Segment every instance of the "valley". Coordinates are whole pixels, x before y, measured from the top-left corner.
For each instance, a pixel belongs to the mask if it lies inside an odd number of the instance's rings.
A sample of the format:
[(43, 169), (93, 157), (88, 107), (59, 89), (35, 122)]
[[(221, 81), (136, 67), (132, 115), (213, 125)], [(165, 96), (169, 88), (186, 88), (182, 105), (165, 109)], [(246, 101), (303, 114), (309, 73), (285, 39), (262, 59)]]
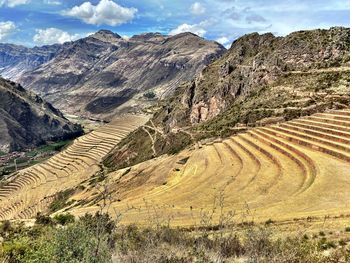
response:
[[(141, 252), (147, 246), (162, 247), (166, 255), (161, 262), (170, 262), (167, 250), (170, 246), (183, 259), (183, 248), (191, 260), (178, 262), (198, 262), (196, 258), (206, 258), (199, 262), (229, 262), (231, 255), (239, 257), (272, 247), (275, 258), (281, 258), (278, 249), (294, 254), (290, 258), (306, 258), (310, 251), (318, 251), (309, 258), (321, 257), (328, 263), (329, 256), (347, 258), (350, 241), (350, 91), (350, 29), (341, 27), (294, 32), (282, 37), (267, 33), (250, 33), (236, 39), (228, 51), (218, 42), (208, 40), (189, 32), (170, 35), (151, 33), (123, 37), (108, 30), (101, 30), (80, 39), (52, 45), (30, 48), (0, 43), (0, 74), (10, 79), (0, 79), (0, 188), (0, 254), (14, 258), (14, 253), (36, 253), (31, 244), (43, 248), (53, 240), (68, 244), (81, 241), (74, 237), (97, 241), (82, 254), (82, 258), (99, 249), (105, 241), (108, 253), (121, 257), (114, 262), (123, 262), (123, 253)], [(229, 255), (212, 261), (212, 251)], [(262, 262), (314, 262), (288, 259)], [(266, 259), (264, 254), (256, 258), (237, 262), (259, 262), (259, 258)], [(60, 231), (67, 231), (66, 236), (59, 236)], [(205, 253), (197, 252), (207, 245)], [(115, 247), (126, 246), (116, 252)], [(62, 252), (57, 248), (52, 254)], [(36, 237), (42, 238), (37, 244)]]
[(1, 205), (0, 216), (2, 220), (9, 219), (31, 218), (36, 216), (37, 212), (45, 212), (57, 193), (68, 189), (77, 187), (82, 181), (86, 180), (95, 175), (100, 169), (100, 162), (124, 136), (148, 119), (144, 116), (128, 115), (119, 117), (111, 123), (75, 140), (68, 148), (46, 161), (15, 173), (5, 181), (3, 181), (0, 190)]

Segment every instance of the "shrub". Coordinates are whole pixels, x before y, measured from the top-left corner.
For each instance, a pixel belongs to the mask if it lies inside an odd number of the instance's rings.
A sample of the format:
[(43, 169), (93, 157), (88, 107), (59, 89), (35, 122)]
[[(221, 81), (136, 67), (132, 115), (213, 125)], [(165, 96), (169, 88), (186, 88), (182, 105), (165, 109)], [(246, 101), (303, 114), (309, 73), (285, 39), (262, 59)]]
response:
[(1, 230), (1, 234), (5, 234), (12, 230), (11, 222), (9, 220), (5, 220), (1, 225), (0, 232)]
[[(63, 228), (58, 228), (48, 227), (43, 235), (37, 240), (33, 241), (31, 250), (27, 251), (22, 262), (41, 262), (45, 263), (58, 262), (87, 262), (85, 263), (111, 262), (111, 260), (114, 244), (114, 233), (115, 225), (113, 221), (112, 222), (107, 214), (99, 214), (93, 215), (87, 215), (83, 217), (78, 221), (72, 223)], [(72, 215), (66, 215), (59, 217), (65, 224), (66, 222), (72, 220)]]
[(59, 192), (55, 197), (51, 204), (50, 204), (49, 208), (52, 213), (60, 210), (69, 205), (67, 202), (70, 196), (75, 192), (74, 189), (67, 189), (67, 190)]
[(2, 245), (1, 250), (0, 259), (5, 258), (7, 263), (8, 262), (14, 263), (21, 262), (26, 262), (24, 259), (26, 254), (31, 250), (30, 244), (28, 239), (26, 238), (19, 238), (21, 239), (16, 239), (4, 242)]
[(54, 216), (54, 218), (53, 218), (56, 223), (64, 226), (65, 225), (70, 224), (68, 223), (73, 223), (75, 221), (75, 217), (72, 215), (68, 213), (66, 214), (59, 214)]
[(35, 224), (40, 225), (54, 225), (54, 223), (51, 217), (50, 217), (46, 215), (44, 215), (40, 213), (38, 213), (36, 217), (36, 219)]
[(153, 91), (149, 91), (149, 92), (143, 94), (144, 97), (148, 99), (153, 99), (157, 96), (156, 95)]
[(275, 222), (271, 219), (268, 219), (265, 223), (265, 225), (270, 225), (274, 223)]

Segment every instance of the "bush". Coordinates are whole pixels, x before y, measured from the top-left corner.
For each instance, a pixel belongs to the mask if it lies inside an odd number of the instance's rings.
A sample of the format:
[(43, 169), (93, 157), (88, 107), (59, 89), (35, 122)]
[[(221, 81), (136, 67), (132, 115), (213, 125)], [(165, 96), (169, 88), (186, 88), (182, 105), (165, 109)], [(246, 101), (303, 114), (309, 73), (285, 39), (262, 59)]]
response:
[(79, 221), (73, 222), (72, 221), (74, 217), (68, 214), (54, 217), (60, 222), (67, 225), (65, 228), (57, 228), (49, 227), (39, 239), (32, 243), (32, 249), (26, 252), (23, 262), (51, 262), (84, 262), (88, 263), (111, 262), (112, 253), (114, 249), (114, 233), (115, 225), (108, 215), (97, 213), (95, 216), (87, 215), (83, 217)]
[(35, 224), (40, 225), (54, 225), (54, 223), (51, 217), (50, 217), (46, 215), (44, 215), (40, 213), (38, 213), (36, 217), (36, 219)]
[(55, 197), (51, 204), (50, 204), (49, 208), (52, 213), (60, 210), (69, 205), (67, 202), (70, 196), (71, 196), (75, 193), (74, 189), (67, 189), (67, 190), (59, 192)]
[(153, 91), (149, 91), (149, 92), (143, 94), (144, 97), (148, 99), (153, 99), (157, 96), (156, 95)]
[(5, 258), (7, 263), (8, 262), (14, 263), (19, 262), (26, 262), (24, 259), (26, 254), (31, 250), (30, 244), (28, 239), (26, 238), (19, 238), (21, 239), (16, 239), (9, 241), (4, 242), (2, 245), (1, 250), (0, 259)]
[(5, 220), (1, 225), (0, 232), (1, 230), (1, 234), (5, 234), (12, 230), (11, 222), (9, 220)]
[(53, 218), (56, 223), (62, 225), (62, 226), (66, 225), (70, 223), (73, 223), (75, 221), (75, 217), (72, 215), (68, 213), (66, 214), (59, 214), (55, 216), (53, 217), (55, 218)]

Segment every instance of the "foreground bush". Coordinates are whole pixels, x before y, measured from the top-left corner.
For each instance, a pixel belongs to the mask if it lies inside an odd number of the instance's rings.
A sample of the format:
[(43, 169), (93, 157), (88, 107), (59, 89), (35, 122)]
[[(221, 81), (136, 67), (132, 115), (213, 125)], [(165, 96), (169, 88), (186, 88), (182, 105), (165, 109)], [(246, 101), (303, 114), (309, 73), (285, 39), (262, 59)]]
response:
[(285, 238), (276, 238), (273, 228), (265, 224), (259, 226), (249, 225), (242, 228), (228, 227), (221, 231), (201, 229), (193, 231), (159, 226), (152, 228), (140, 228), (136, 226), (119, 226), (106, 214), (98, 213), (94, 215), (86, 215), (74, 221), (70, 215), (55, 216), (53, 220), (41, 215), (37, 219), (37, 224), (33, 227), (27, 228), (22, 225), (13, 225), (8, 221), (3, 223), (0, 228), (0, 234), (3, 240), (0, 246), (0, 262), (20, 263), (25, 262), (33, 263), (38, 262), (68, 263), (83, 262), (89, 263), (110, 262), (128, 262), (141, 263), (171, 262), (175, 263), (206, 262), (291, 263), (307, 263), (350, 262), (350, 250), (345, 240), (338, 242), (330, 241), (323, 237), (312, 239), (304, 235)]
[[(23, 226), (16, 227), (16, 230), (9, 233), (2, 233), (4, 241), (1, 245), (0, 255), (7, 262), (38, 262), (42, 263), (61, 262), (111, 262), (112, 254), (114, 250), (115, 239), (114, 238), (115, 224), (107, 214), (102, 214), (98, 213), (93, 216), (88, 214), (75, 222), (70, 215), (56, 216), (54, 221), (45, 216), (38, 215), (34, 228), (23, 228)], [(54, 224), (55, 220), (62, 225), (67, 225), (64, 227), (59, 227)]]

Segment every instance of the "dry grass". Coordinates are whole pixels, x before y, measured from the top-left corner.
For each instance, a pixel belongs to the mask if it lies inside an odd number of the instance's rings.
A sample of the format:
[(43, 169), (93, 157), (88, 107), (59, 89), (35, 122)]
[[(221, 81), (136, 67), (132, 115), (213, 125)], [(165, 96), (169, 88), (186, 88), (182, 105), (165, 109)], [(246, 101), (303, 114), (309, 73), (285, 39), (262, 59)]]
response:
[[(122, 223), (130, 223), (149, 224), (150, 213), (163, 222), (171, 221), (173, 225), (184, 226), (199, 226), (204, 213), (210, 213), (214, 197), (222, 193), (225, 198), (225, 205), (222, 209), (224, 213), (235, 211), (238, 215), (249, 209), (251, 220), (264, 222), (270, 219), (280, 222), (292, 222), (296, 219), (305, 220), (315, 218), (321, 220), (326, 216), (335, 217), (350, 214), (348, 202), (350, 198), (350, 173), (350, 111), (344, 110), (315, 115), (285, 123), (253, 129), (246, 133), (198, 148), (187, 149), (174, 156), (163, 156), (140, 164), (130, 168), (117, 171), (108, 175), (108, 183), (112, 192), (113, 200), (112, 207), (123, 214)], [(70, 211), (76, 215), (95, 211), (98, 207), (91, 197), (97, 194), (97, 190), (92, 188), (79, 195), (71, 198), (92, 201), (84, 205), (75, 207)], [(211, 215), (213, 222), (218, 222), (220, 210)]]

